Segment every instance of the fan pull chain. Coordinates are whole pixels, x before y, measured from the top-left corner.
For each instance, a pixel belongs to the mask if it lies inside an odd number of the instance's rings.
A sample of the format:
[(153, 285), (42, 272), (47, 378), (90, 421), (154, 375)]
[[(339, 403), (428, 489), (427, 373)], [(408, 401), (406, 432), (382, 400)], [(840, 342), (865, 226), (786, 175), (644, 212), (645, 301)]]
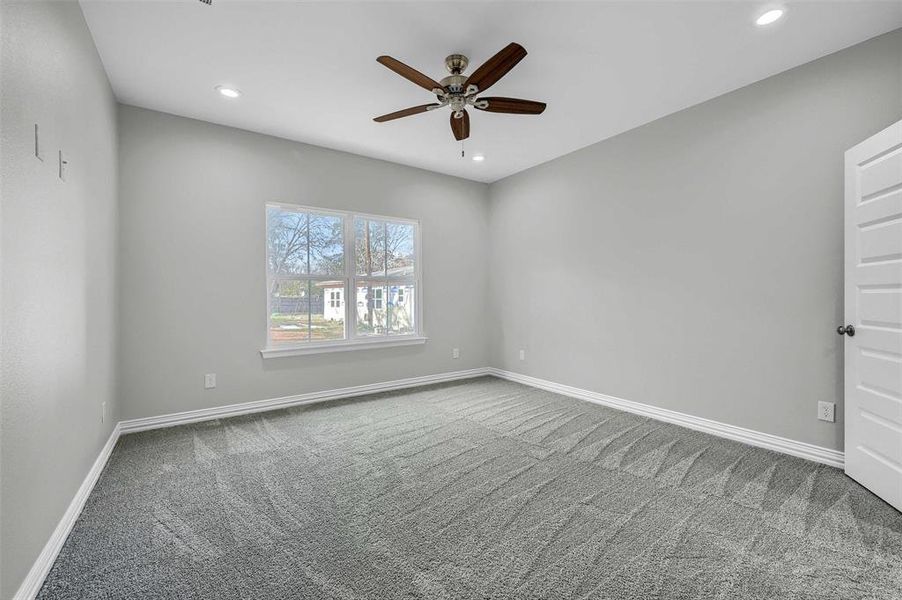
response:
[(461, 144), (461, 158), (464, 158), (465, 156), (465, 151), (464, 142), (462, 139)]

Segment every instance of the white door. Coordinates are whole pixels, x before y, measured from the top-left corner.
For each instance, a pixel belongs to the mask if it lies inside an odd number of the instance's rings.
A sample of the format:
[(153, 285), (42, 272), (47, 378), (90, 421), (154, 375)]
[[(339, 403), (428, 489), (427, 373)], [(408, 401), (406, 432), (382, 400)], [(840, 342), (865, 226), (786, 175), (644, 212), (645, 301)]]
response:
[(838, 331), (845, 339), (845, 472), (896, 508), (902, 511), (902, 120), (847, 151), (845, 158), (845, 322)]

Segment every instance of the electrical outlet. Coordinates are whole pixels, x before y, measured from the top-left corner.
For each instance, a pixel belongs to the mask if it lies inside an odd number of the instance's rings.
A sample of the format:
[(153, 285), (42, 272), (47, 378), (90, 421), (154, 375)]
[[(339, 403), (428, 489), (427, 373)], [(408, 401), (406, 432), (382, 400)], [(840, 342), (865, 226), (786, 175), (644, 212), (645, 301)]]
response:
[(212, 389), (216, 387), (216, 373), (210, 373), (209, 374), (205, 374), (204, 379), (204, 389)]
[(459, 359), (460, 357), (460, 352), (459, 348), (453, 348), (452, 351), (452, 359)]
[(522, 350), (519, 350), (519, 360), (524, 361), (526, 360), (526, 354), (524, 349), (520, 349)]
[(835, 403), (823, 401), (818, 401), (818, 419), (829, 422), (835, 422)]
[(104, 401), (101, 406), (102, 407), (101, 422), (101, 423), (105, 423), (106, 422), (107, 414), (107, 403), (108, 402)]

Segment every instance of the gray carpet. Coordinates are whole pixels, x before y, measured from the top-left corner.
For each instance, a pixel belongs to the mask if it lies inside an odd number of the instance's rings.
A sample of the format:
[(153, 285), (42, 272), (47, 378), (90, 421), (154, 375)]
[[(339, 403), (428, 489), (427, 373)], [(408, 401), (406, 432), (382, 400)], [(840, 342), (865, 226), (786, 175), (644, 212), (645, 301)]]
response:
[(474, 380), (123, 436), (40, 593), (40, 599), (130, 598), (308, 599), (579, 599), (893, 599), (902, 598), (902, 515), (834, 469), (493, 378)]

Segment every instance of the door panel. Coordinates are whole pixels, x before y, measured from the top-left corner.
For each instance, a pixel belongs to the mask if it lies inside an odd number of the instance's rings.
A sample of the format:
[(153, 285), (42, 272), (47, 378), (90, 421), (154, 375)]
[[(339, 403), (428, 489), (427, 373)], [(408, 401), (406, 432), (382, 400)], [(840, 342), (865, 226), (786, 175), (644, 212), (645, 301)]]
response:
[(867, 350), (861, 350), (858, 364), (859, 378), (863, 387), (887, 394), (894, 398), (898, 398), (902, 393), (902, 384), (899, 380), (898, 374), (900, 366), (900, 359), (897, 355)]
[(863, 412), (869, 413), (873, 416), (879, 417), (891, 423), (898, 424), (902, 424), (902, 404), (893, 398), (877, 390), (859, 386), (858, 393), (859, 408)]
[(846, 473), (902, 511), (902, 121), (856, 146), (846, 153), (845, 247), (845, 323), (855, 325), (855, 336), (845, 336), (845, 403)]
[(894, 465), (902, 464), (902, 448), (898, 443), (898, 436), (902, 427), (895, 425), (868, 411), (862, 411), (861, 433), (869, 442), (867, 447), (879, 455), (886, 457)]
[(882, 222), (893, 219), (902, 211), (902, 189), (886, 193), (878, 202), (869, 202), (861, 205), (857, 211), (860, 222), (859, 227), (866, 228), (877, 225)]
[(860, 259), (863, 264), (898, 258), (902, 255), (902, 220), (894, 219), (892, 221), (884, 222), (874, 225), (859, 228), (860, 254)]
[(875, 287), (871, 288), (860, 286), (859, 308), (862, 325), (870, 325), (895, 329), (902, 327), (902, 288), (896, 287)]
[(867, 202), (884, 192), (902, 184), (899, 180), (898, 174), (902, 168), (902, 153), (890, 150), (889, 154), (883, 157), (876, 155), (877, 159), (860, 167), (860, 175), (861, 197), (858, 202)]

